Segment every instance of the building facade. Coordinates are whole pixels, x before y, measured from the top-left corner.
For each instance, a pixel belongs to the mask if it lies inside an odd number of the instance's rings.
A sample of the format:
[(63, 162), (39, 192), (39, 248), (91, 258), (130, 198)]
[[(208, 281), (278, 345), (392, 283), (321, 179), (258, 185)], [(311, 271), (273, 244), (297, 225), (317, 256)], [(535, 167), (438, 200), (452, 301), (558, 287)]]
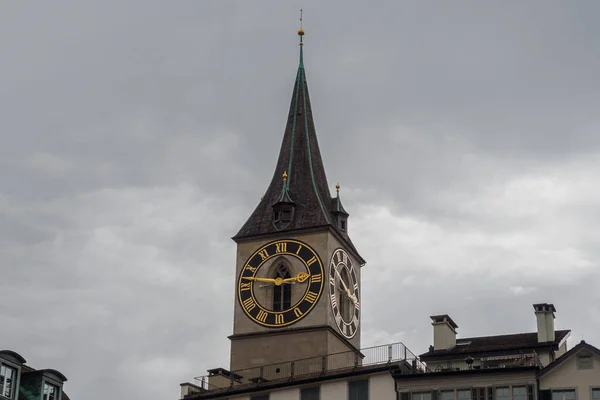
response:
[(37, 370), (27, 365), (25, 360), (22, 356), (15, 352), (10, 350), (2, 350), (0, 353), (0, 399), (19, 400), (69, 400), (69, 398), (63, 391), (63, 386), (67, 379), (63, 374), (54, 369), (45, 369)]

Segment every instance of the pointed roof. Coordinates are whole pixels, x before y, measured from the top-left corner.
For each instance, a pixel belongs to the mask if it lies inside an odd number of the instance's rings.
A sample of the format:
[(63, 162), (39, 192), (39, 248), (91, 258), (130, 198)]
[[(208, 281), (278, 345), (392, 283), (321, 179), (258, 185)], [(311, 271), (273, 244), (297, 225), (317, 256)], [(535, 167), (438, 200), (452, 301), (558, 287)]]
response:
[[(235, 240), (279, 232), (322, 227), (333, 229), (350, 248), (360, 257), (346, 233), (341, 231), (335, 223), (334, 213), (337, 200), (331, 196), (317, 138), (303, 60), (303, 45), (300, 41), (300, 58), (287, 119), (287, 123), (278, 159), (271, 182), (263, 197), (247, 221), (233, 238)], [(283, 228), (274, 225), (272, 206), (280, 200), (283, 193), (294, 201), (295, 207), (293, 220)], [(280, 179), (286, 173), (287, 180)], [(303, 31), (298, 32), (302, 37)]]
[(584, 350), (586, 350), (590, 353), (594, 354), (598, 357), (600, 357), (600, 350), (594, 346), (586, 343), (583, 339), (574, 347), (566, 352), (555, 361), (550, 364), (541, 370), (539, 377), (543, 376), (562, 364), (574, 355)]

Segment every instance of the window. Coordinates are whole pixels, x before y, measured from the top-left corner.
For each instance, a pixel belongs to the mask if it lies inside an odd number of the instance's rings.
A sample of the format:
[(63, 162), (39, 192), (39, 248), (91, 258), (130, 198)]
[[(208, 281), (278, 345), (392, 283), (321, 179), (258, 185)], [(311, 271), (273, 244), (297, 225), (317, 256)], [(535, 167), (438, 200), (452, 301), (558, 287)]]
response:
[(527, 397), (527, 388), (525, 387), (513, 387), (512, 392), (512, 400), (528, 400)]
[(452, 390), (448, 390), (446, 391), (441, 391), (441, 396), (440, 400), (454, 400), (454, 391)]
[(369, 398), (368, 394), (369, 380), (359, 380), (357, 381), (350, 381), (348, 385), (348, 400), (368, 400)]
[(320, 400), (320, 387), (313, 387), (309, 388), (302, 388), (300, 391), (300, 400)]
[(14, 395), (14, 385), (16, 377), (16, 369), (0, 363), (0, 396), (3, 396), (7, 398), (12, 399)]
[(291, 221), (292, 217), (292, 210), (290, 209), (282, 209), (281, 214), (281, 221), (283, 222), (287, 222)]
[(592, 393), (591, 398), (593, 400), (600, 400), (600, 388), (594, 388), (596, 389), (592, 389)]
[[(284, 284), (280, 285), (275, 285), (273, 288), (273, 311), (280, 311), (289, 309), (291, 306), (291, 290), (292, 286), (289, 284)], [(284, 279), (291, 278), (291, 275), (289, 269), (286, 265), (282, 264), (278, 266), (275, 274), (275, 278), (280, 278)]]
[(497, 387), (495, 391), (496, 396), (495, 399), (498, 400), (510, 400), (510, 395), (509, 388), (507, 387)]
[(471, 391), (469, 390), (458, 390), (457, 393), (458, 397), (457, 395), (458, 400), (471, 400)]
[(346, 231), (346, 221), (344, 220), (340, 220), (340, 227), (341, 231)]
[(250, 400), (269, 400), (269, 394), (262, 394), (264, 395), (258, 395), (252, 396), (251, 395)]
[(485, 397), (485, 388), (481, 387), (479, 388), (473, 388), (472, 391), (472, 400), (486, 400)]
[(58, 400), (58, 387), (55, 386), (47, 383), (44, 383), (44, 387), (43, 400)]
[(593, 358), (591, 354), (579, 354), (577, 358), (577, 368), (580, 369), (592, 369), (593, 367)]
[(423, 392), (417, 393), (419, 392), (415, 393), (412, 393), (412, 400), (431, 400), (432, 398), (432, 396), (431, 392)]
[(552, 400), (574, 400), (576, 399), (575, 394), (575, 390), (558, 390), (556, 391), (552, 391)]

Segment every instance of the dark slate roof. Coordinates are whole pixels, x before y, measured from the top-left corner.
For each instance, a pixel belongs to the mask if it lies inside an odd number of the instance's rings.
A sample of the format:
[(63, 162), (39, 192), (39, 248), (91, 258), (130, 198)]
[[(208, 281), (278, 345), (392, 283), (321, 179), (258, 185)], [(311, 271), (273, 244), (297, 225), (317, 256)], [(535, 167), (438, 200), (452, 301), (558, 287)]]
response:
[(596, 356), (600, 357), (600, 349), (597, 348), (587, 343), (583, 340), (561, 356), (555, 361), (544, 368), (543, 368), (539, 375), (542, 376), (546, 374), (569, 359), (572, 356), (578, 353), (583, 350), (586, 350), (593, 354), (596, 354)]
[(541, 347), (556, 346), (570, 334), (570, 330), (557, 330), (555, 333), (555, 342), (539, 343), (538, 341), (537, 332), (482, 337), (464, 338), (457, 339), (457, 345), (447, 350), (440, 350), (434, 351), (432, 347), (427, 352), (419, 356), (424, 360), (431, 360), (439, 358), (450, 358), (454, 356), (461, 357), (465, 356), (486, 353), (517, 352)]
[[(244, 225), (233, 238), (235, 240), (274, 233), (323, 227), (333, 229), (352, 250), (358, 254), (347, 234), (339, 229), (335, 222), (334, 211), (335, 199), (331, 195), (317, 138), (308, 90), (301, 46), (299, 67), (297, 72), (285, 130), (279, 156), (271, 182), (263, 197)], [(273, 211), (272, 207), (285, 192), (283, 185), (287, 183), (288, 195), (296, 205), (292, 221), (286, 227), (279, 227), (274, 224)], [(284, 183), (283, 177), (284, 171), (287, 175), (287, 182)]]

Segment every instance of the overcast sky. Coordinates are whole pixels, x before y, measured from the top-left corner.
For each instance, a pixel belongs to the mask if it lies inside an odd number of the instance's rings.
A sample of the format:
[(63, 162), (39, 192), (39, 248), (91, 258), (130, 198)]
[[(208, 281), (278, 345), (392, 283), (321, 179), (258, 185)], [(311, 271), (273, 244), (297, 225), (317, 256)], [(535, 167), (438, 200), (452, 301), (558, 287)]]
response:
[(447, 312), (459, 325), (459, 337), (536, 331), (533, 302), (555, 303), (557, 329), (572, 329), (570, 348), (582, 338), (600, 347), (600, 90), (599, 1), (593, 1), (336, 1), (60, 1), (45, 2), (2, 2), (0, 15), (0, 348), (18, 351), (35, 368), (56, 368), (68, 377), (65, 389), (72, 399), (177, 399), (180, 384), (215, 367), (228, 367), (233, 314), (235, 245), (230, 239), (244, 223), (270, 181), (283, 133), (298, 61), (297, 31), (300, 7), (304, 7), (305, 64), (320, 145), (330, 185), (340, 181), (352, 239), (368, 263), (363, 270), (362, 311), (363, 347), (401, 341), (415, 353), (425, 352), (433, 339), (429, 316)]

